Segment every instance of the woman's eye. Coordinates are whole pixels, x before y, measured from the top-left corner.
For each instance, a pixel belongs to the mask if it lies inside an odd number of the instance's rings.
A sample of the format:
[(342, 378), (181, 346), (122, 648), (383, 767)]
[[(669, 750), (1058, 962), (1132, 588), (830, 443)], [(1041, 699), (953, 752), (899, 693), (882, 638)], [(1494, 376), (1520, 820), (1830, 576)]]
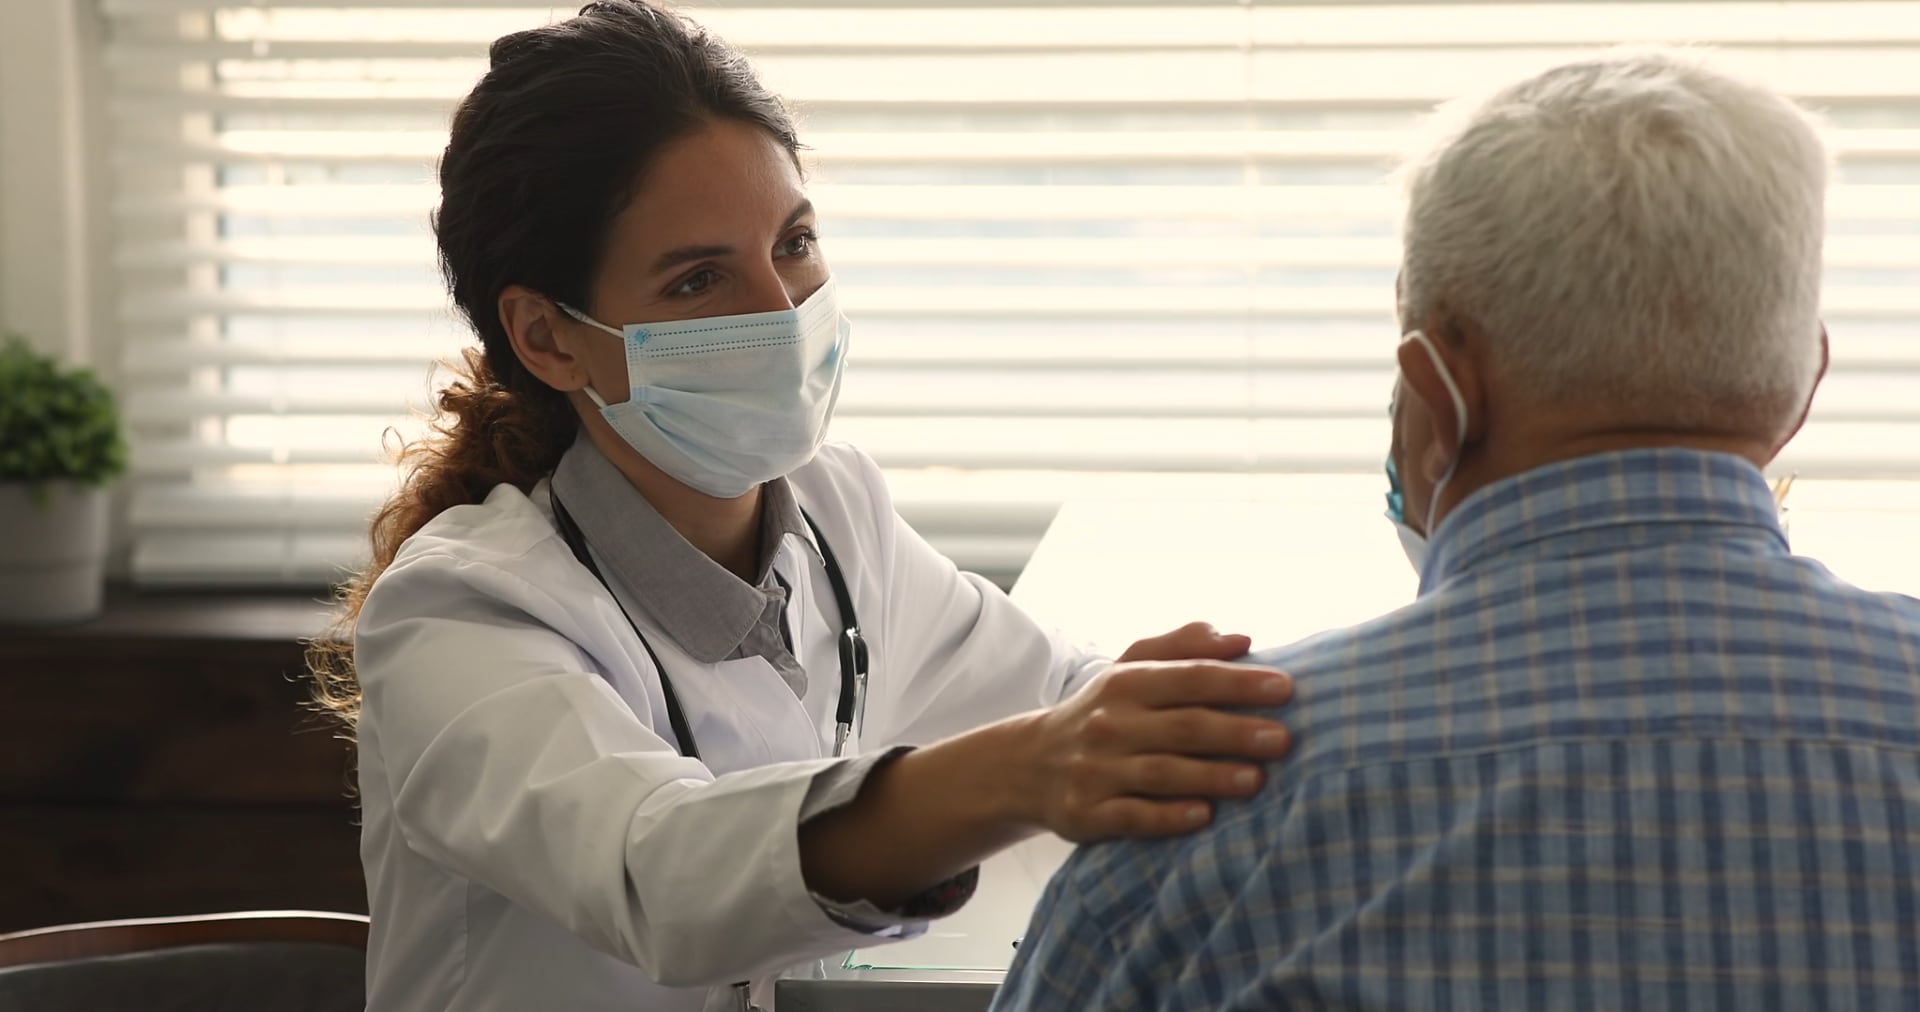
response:
[(675, 295), (695, 295), (707, 290), (717, 279), (717, 273), (709, 269), (702, 269), (684, 279), (674, 290)]
[(804, 257), (811, 253), (818, 241), (816, 233), (811, 232), (802, 232), (787, 239), (780, 245), (779, 250), (780, 255), (786, 257)]

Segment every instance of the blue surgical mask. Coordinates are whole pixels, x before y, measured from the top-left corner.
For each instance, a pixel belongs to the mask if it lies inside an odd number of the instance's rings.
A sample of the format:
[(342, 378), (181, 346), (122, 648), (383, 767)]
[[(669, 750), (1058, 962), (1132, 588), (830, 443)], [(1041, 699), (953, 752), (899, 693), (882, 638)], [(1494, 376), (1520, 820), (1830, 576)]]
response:
[(835, 284), (831, 279), (799, 307), (771, 312), (611, 327), (565, 305), (560, 307), (575, 319), (621, 338), (625, 344), (629, 389), (628, 401), (610, 405), (590, 386), (586, 391), (613, 429), (647, 460), (683, 484), (715, 498), (738, 498), (765, 482), (788, 474), (811, 460), (824, 440), (841, 385), (850, 327), (838, 307)]
[(1386, 516), (1393, 525), (1406, 557), (1416, 574), (1423, 572), (1427, 554), (1428, 543), (1427, 538), (1407, 524), (1404, 517), (1404, 497), (1396, 465), (1391, 455), (1386, 458), (1385, 469), (1389, 483)]
[(1441, 493), (1454, 476), (1464, 444), (1468, 415), (1465, 399), (1442, 358), (1424, 333), (1415, 331), (1407, 334), (1405, 339), (1418, 342), (1428, 355), (1450, 396), (1457, 418), (1455, 451), (1446, 469), (1431, 491), (1425, 523), (1425, 533), (1415, 530), (1406, 522), (1404, 492), (1395, 462), (1389, 453), (1385, 467), (1389, 485), (1386, 517), (1392, 522), (1410, 564), (1417, 575), (1423, 575), (1429, 552), (1429, 538), (1434, 529)]

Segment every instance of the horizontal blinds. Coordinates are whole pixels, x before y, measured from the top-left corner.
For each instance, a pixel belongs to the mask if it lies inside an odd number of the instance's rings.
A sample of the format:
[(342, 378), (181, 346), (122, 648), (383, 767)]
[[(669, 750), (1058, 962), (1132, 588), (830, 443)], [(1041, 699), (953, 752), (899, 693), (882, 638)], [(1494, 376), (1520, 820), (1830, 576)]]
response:
[[(1232, 490), (1273, 472), (1377, 472), (1386, 437), (1398, 201), (1384, 180), (1419, 116), (1438, 101), (1601, 44), (1654, 41), (1710, 43), (1725, 61), (1823, 109), (1840, 165), (1832, 202), (1826, 306), (1836, 358), (1811, 423), (1784, 463), (1809, 479), (1910, 478), (1920, 471), (1920, 347), (1910, 339), (1920, 321), (1920, 2), (1328, 3), (1087, 0), (746, 0), (689, 10), (742, 47), (801, 114), (825, 245), (855, 322), (855, 351), (834, 435), (859, 443), (883, 463), (908, 518), (964, 565), (1003, 576), (1017, 570), (1062, 498), (1166, 488)], [(425, 217), (437, 198), (432, 171), (451, 106), (483, 70), (490, 40), (570, 11), (499, 0), (95, 0), (106, 24), (119, 316), (136, 473), (132, 506), (136, 576), (151, 583), (322, 583), (364, 554), (365, 515), (392, 484), (382, 433), (413, 436), (434, 381), (428, 367), (470, 342), (439, 289)]]

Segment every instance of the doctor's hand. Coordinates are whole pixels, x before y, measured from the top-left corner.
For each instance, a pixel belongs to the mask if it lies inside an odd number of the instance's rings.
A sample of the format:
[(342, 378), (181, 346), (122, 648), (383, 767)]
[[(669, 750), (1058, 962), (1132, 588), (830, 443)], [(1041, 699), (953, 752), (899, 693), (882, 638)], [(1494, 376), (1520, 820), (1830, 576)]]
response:
[(1137, 641), (1119, 658), (1121, 663), (1137, 661), (1230, 660), (1243, 657), (1251, 650), (1251, 637), (1237, 634), (1221, 634), (1211, 624), (1195, 621), (1166, 634)]
[[(1009, 787), (1018, 791), (1025, 818), (1075, 843), (1117, 836), (1165, 836), (1193, 831), (1211, 820), (1210, 799), (1244, 797), (1258, 791), (1263, 774), (1257, 761), (1280, 758), (1292, 744), (1286, 728), (1267, 719), (1217, 708), (1278, 706), (1292, 699), (1292, 680), (1270, 668), (1207, 660), (1178, 662), (1122, 662), (1057, 707), (1016, 719), (1028, 723)], [(1191, 627), (1147, 643), (1188, 643), (1200, 635)]]
[[(801, 824), (799, 843), (802, 873), (810, 889), (836, 901), (864, 900), (892, 909), (1036, 831), (1047, 830), (1080, 843), (1115, 836), (1168, 836), (1200, 829), (1211, 818), (1211, 799), (1250, 795), (1260, 788), (1261, 762), (1285, 755), (1292, 741), (1281, 724), (1225, 708), (1274, 707), (1292, 699), (1291, 679), (1271, 668), (1203, 659), (1119, 662), (1055, 707), (1013, 717), (923, 747), (894, 754), (870, 775), (852, 802)], [(1193, 626), (1135, 645), (1128, 658), (1213, 651), (1244, 655), (1244, 638), (1216, 636), (1209, 627)]]

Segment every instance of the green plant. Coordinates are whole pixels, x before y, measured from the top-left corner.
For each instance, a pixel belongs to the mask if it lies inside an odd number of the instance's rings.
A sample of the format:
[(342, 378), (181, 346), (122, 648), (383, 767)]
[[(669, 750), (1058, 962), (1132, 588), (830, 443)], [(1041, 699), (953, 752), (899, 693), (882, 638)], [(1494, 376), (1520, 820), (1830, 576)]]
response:
[(126, 470), (127, 451), (114, 395), (87, 369), (63, 369), (54, 359), (40, 354), (17, 335), (7, 335), (0, 342), (0, 482), (25, 482), (39, 487), (51, 481), (73, 481), (86, 485), (101, 486)]

